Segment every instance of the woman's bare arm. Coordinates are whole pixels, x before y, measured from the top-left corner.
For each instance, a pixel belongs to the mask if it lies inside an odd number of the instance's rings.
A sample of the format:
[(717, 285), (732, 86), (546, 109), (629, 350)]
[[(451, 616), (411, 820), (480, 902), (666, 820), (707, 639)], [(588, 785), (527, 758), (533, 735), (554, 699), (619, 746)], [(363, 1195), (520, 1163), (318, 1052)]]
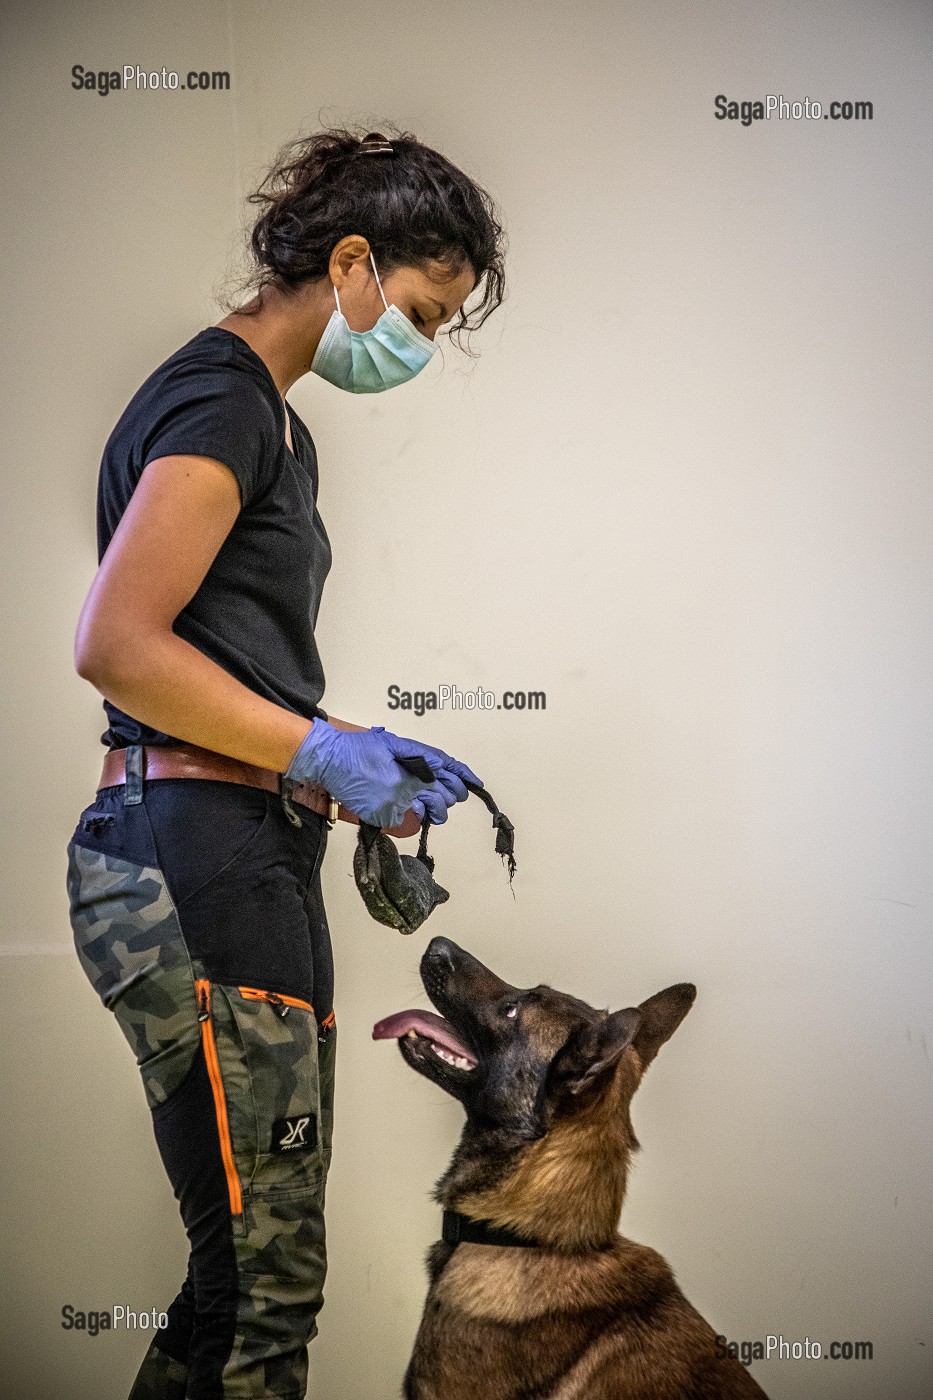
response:
[[(237, 480), (227, 466), (208, 457), (177, 455), (158, 459), (147, 464), (101, 562), (81, 612), (75, 637), (75, 668), (113, 704), (145, 724), (183, 740), (253, 764), (284, 772), (312, 722), (258, 695), (173, 631), (172, 622), (194, 595), (241, 510)], [(336, 727), (356, 728), (334, 720)]]

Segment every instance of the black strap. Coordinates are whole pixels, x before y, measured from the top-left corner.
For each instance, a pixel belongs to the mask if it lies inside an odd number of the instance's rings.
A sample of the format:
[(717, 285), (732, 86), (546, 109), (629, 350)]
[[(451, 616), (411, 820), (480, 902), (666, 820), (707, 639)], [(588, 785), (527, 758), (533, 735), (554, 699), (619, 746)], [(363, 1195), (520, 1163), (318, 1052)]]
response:
[[(495, 851), (506, 860), (511, 885), (516, 869), (514, 853), (514, 826), (505, 814), (500, 811), (491, 795), (486, 789), (467, 780), (464, 784), (469, 793), (478, 796), (492, 816), (492, 823), (496, 831)], [(434, 861), (427, 851), (427, 838), (431, 827), (430, 814), (426, 812), (421, 825), (417, 857), (433, 875)], [(414, 766), (425, 761), (418, 759), (413, 760), (399, 759), (399, 764), (419, 777), (423, 776)]]
[(443, 1210), (442, 1236), (445, 1241), (454, 1244), (465, 1242), (522, 1247), (541, 1247), (541, 1241), (520, 1234), (505, 1227), (497, 1227), (486, 1221), (471, 1218), (458, 1212)]
[(515, 874), (516, 866), (514, 855), (514, 825), (498, 808), (495, 802), (487, 790), (470, 782), (464, 783), (469, 792), (480, 798), (492, 815), (492, 823), (496, 831), (495, 852), (505, 858), (508, 868), (510, 885)]

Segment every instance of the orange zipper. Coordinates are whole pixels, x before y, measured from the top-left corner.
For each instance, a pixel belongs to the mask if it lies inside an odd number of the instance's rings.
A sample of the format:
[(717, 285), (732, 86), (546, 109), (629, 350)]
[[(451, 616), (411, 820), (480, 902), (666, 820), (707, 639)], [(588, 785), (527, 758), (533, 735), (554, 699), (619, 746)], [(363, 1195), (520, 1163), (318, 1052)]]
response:
[(229, 1194), (231, 1213), (236, 1216), (242, 1213), (242, 1197), (239, 1179), (234, 1160), (225, 1098), (210, 1013), (210, 981), (205, 979), (195, 979), (195, 987), (198, 1000), (202, 1042), (214, 1101), (222, 1158)]
[[(237, 989), (245, 999), (263, 1000), (274, 1006), (282, 1017), (286, 1016), (290, 1007), (297, 1007), (305, 1010), (314, 1015), (314, 1008), (309, 1002), (282, 994), (270, 992), (263, 990), (239, 986)], [(333, 1008), (319, 1024), (319, 1040), (324, 1041), (326, 1037), (326, 1033), (335, 1028), (335, 1014)]]
[(313, 1013), (314, 1009), (311, 1003), (300, 999), (281, 994), (253, 988), (239, 986), (237, 989), (244, 998), (256, 1000), (264, 1000), (279, 1009), (282, 1016), (286, 1015), (288, 1007), (297, 1007)]

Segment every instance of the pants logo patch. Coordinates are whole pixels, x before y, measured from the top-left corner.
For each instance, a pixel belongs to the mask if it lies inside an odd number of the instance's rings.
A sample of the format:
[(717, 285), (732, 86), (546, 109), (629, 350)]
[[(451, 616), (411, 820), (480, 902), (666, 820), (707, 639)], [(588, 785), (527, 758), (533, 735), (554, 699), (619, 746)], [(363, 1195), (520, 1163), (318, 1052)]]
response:
[(297, 1150), (310, 1150), (317, 1146), (316, 1116), (310, 1113), (282, 1119), (276, 1121), (273, 1126), (271, 1150), (274, 1154)]

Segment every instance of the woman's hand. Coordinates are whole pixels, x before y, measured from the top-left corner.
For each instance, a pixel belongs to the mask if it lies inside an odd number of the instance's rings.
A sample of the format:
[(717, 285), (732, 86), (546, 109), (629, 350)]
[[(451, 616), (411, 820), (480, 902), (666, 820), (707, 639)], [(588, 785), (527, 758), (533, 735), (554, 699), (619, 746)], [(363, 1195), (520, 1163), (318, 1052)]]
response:
[(446, 821), (448, 808), (457, 802), (466, 800), (470, 793), (464, 783), (469, 782), (477, 786), (483, 786), (481, 779), (466, 765), (448, 755), (443, 750), (420, 744), (419, 751), (435, 772), (435, 784), (433, 788), (420, 791), (410, 805), (421, 821), (428, 814), (433, 825)]
[[(432, 823), (445, 822), (449, 806), (468, 797), (465, 781), (481, 784), (471, 769), (438, 749), (391, 733), (380, 726), (367, 730), (350, 731), (336, 728), (318, 717), (302, 741), (284, 775), (286, 780), (316, 782), (364, 822), (381, 827), (397, 826), (410, 806), (422, 819), (427, 812)], [(422, 758), (436, 775), (431, 788), (403, 768), (397, 759)]]

